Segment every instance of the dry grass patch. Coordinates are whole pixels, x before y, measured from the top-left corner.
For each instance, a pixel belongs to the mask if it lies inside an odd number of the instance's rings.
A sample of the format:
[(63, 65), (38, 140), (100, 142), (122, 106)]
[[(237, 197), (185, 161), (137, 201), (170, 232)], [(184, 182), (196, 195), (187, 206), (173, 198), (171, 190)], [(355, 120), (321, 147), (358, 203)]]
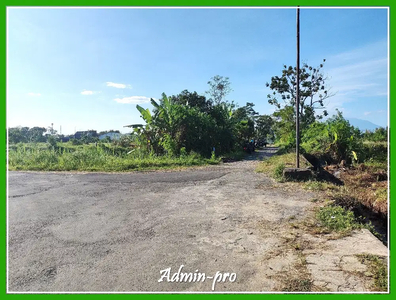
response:
[[(287, 154), (279, 155), (275, 155), (267, 159), (260, 163), (256, 169), (256, 172), (259, 172), (269, 174), (273, 178), (279, 181), (283, 181), (283, 168), (291, 168), (295, 167), (296, 163), (296, 157), (294, 153), (289, 153)], [(312, 167), (305, 159), (301, 154), (300, 157), (300, 167), (303, 168)]]

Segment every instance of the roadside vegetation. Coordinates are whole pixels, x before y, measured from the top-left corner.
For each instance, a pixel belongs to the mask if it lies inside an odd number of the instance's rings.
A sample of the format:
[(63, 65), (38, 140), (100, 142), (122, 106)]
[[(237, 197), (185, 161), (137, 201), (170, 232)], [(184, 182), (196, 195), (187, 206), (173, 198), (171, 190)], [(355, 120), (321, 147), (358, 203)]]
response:
[[(113, 130), (101, 133), (109, 135), (102, 139), (92, 130), (66, 137), (58, 134), (52, 127), (17, 127), (8, 129), (8, 170), (65, 171), (104, 171), (108, 172), (164, 169), (216, 164), (241, 159), (246, 155), (242, 150), (246, 143), (252, 140), (261, 145), (274, 144), (279, 148), (277, 154), (260, 163), (256, 171), (267, 173), (281, 184), (289, 181), (284, 176), (285, 168), (294, 168), (296, 164), (295, 150), (296, 144), (295, 124), (296, 116), (296, 68), (284, 65), (281, 75), (272, 77), (267, 86), (272, 92), (267, 95), (268, 103), (274, 106), (275, 112), (271, 115), (259, 115), (250, 101), (241, 107), (225, 99), (232, 89), (228, 77), (216, 76), (211, 78), (206, 96), (184, 90), (180, 94), (169, 96), (163, 93), (160, 99), (151, 99), (149, 108), (136, 105), (143, 122), (126, 125), (132, 132), (123, 135)], [(374, 131), (362, 132), (350, 124), (339, 111), (329, 117), (323, 101), (332, 96), (326, 85), (326, 78), (322, 72), (325, 60), (316, 67), (304, 64), (300, 70), (300, 106), (298, 110), (300, 118), (300, 168), (310, 168), (312, 176), (307, 181), (294, 183), (318, 194), (312, 202), (320, 202), (310, 229), (317, 233), (332, 234), (339, 237), (347, 235), (356, 229), (367, 228), (386, 244), (387, 238), (388, 203), (388, 128), (378, 128)], [(313, 287), (311, 279), (306, 271), (306, 264), (299, 244), (293, 244), (301, 259), (296, 278), (286, 277), (284, 291), (311, 291)], [(386, 285), (386, 269), (381, 258), (363, 256), (359, 258), (371, 266), (375, 279), (375, 290), (384, 290)], [(111, 139), (110, 134), (119, 134), (118, 139)]]
[[(340, 113), (324, 122), (319, 124), (313, 123), (302, 138), (302, 154), (300, 158), (300, 168), (310, 167), (312, 171), (312, 176), (309, 180), (298, 183), (304, 188), (318, 193), (318, 198), (329, 204), (321, 209), (316, 215), (323, 232), (337, 232), (341, 237), (355, 229), (367, 228), (386, 243), (388, 210), (387, 143), (387, 137), (386, 130), (380, 129), (374, 132), (361, 133), (347, 122)], [(288, 181), (283, 175), (284, 168), (295, 167), (295, 155), (294, 151), (290, 153), (283, 151), (260, 164), (256, 171), (267, 173), (280, 183)], [(321, 171), (317, 171), (305, 156), (319, 163)], [(328, 180), (328, 176), (322, 174), (331, 174), (337, 181)], [(280, 149), (285, 149), (284, 145), (280, 144)]]
[(357, 256), (360, 262), (368, 266), (368, 271), (363, 275), (373, 277), (373, 283), (371, 287), (373, 291), (377, 291), (384, 292), (388, 291), (388, 277), (387, 258), (368, 254), (362, 254)]
[[(310, 168), (312, 176), (300, 184), (306, 189), (314, 191), (318, 193), (317, 201), (321, 200), (329, 205), (320, 209), (317, 214), (317, 219), (323, 230), (341, 233), (346, 233), (364, 226), (375, 232), (374, 227), (383, 235), (382, 241), (386, 241), (388, 211), (388, 136), (386, 128), (378, 128), (374, 131), (361, 132), (358, 128), (352, 127), (339, 110), (334, 116), (329, 117), (324, 105), (324, 100), (332, 96), (326, 85), (326, 79), (321, 70), (324, 66), (324, 61), (316, 68), (304, 64), (301, 71), (300, 78), (301, 83), (300, 90), (301, 95), (299, 112), (300, 116), (300, 168)], [(296, 144), (295, 125), (295, 91), (296, 69), (285, 65), (280, 76), (273, 76), (267, 86), (273, 91), (268, 96), (268, 102), (275, 107), (272, 128), (274, 132), (275, 142), (279, 149), (276, 155), (261, 163), (256, 171), (267, 173), (280, 183), (288, 181), (283, 172), (285, 168), (295, 168), (296, 164), (295, 149)], [(328, 117), (324, 122), (323, 117)]]
[[(214, 164), (224, 161), (233, 161), (243, 158), (243, 146), (247, 141), (271, 138), (271, 130), (272, 118), (268, 116), (260, 116), (254, 109), (254, 104), (248, 102), (245, 106), (239, 107), (233, 102), (227, 101), (226, 97), (231, 90), (229, 78), (215, 75), (208, 83), (209, 89), (206, 93), (209, 97), (185, 90), (177, 95), (167, 96), (164, 92), (159, 100), (151, 99), (151, 109), (136, 105), (144, 124), (132, 124), (124, 126), (131, 128), (131, 133), (122, 135), (117, 131), (111, 130), (97, 134), (95, 130), (82, 131), (69, 136), (59, 135), (52, 127), (16, 127), (8, 129), (9, 170), (72, 171), (114, 171), (145, 170)], [(105, 138), (98, 139), (102, 134), (108, 134)], [(110, 138), (111, 134), (118, 135), (116, 139)]]
[(26, 144), (19, 145), (13, 150), (9, 151), (9, 170), (16, 170), (58, 171), (109, 171), (107, 172), (141, 170), (162, 169), (193, 166), (209, 164), (218, 164), (221, 159), (216, 157), (206, 158), (196, 153), (191, 153), (188, 155), (181, 155), (177, 157), (163, 156), (158, 156), (154, 154), (146, 154), (139, 151), (103, 143), (76, 146), (69, 143), (63, 143), (62, 145), (48, 149), (45, 144), (25, 145)]

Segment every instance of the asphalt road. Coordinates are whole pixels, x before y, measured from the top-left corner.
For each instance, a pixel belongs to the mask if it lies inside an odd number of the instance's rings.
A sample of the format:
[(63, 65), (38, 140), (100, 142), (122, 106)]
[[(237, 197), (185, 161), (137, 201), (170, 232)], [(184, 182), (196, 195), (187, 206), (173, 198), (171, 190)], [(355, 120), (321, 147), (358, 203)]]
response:
[(303, 219), (312, 203), (312, 193), (279, 190), (273, 186), (274, 182), (264, 175), (254, 172), (257, 157), (270, 156), (271, 149), (251, 156), (249, 160), (212, 167), (169, 172), (121, 173), (114, 174), (96, 173), (65, 173), (9, 172), (8, 205), (8, 292), (144, 292), (167, 291), (273, 291), (280, 288), (272, 270), (286, 261), (281, 256), (271, 268), (265, 259), (285, 242), (282, 233), (288, 221)]

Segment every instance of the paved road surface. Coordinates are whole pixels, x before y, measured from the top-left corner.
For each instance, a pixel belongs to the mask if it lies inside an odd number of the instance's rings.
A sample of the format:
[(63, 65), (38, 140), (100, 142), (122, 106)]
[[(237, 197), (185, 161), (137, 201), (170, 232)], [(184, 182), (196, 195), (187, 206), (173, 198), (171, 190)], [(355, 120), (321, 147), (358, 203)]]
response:
[[(125, 173), (121, 174), (9, 172), (8, 225), (8, 288), (10, 292), (23, 291), (83, 291), (131, 292), (136, 291), (204, 291), (211, 292), (213, 287), (215, 291), (279, 291), (284, 283), (283, 275), (289, 271), (297, 258), (285, 246), (285, 239), (290, 233), (290, 222), (304, 219), (312, 204), (312, 194), (296, 190), (287, 191), (277, 188), (275, 183), (264, 175), (255, 173), (256, 159), (271, 155), (272, 149), (251, 155), (246, 161), (226, 164), (219, 166), (170, 172)], [(333, 286), (326, 282), (327, 289), (365, 290), (363, 284), (351, 285), (341, 276), (341, 283)], [(191, 273), (192, 282), (180, 282), (174, 276), (175, 282), (167, 282), (182, 267), (181, 273)], [(211, 276), (225, 281), (214, 284)], [(200, 281), (195, 277), (201, 273)]]

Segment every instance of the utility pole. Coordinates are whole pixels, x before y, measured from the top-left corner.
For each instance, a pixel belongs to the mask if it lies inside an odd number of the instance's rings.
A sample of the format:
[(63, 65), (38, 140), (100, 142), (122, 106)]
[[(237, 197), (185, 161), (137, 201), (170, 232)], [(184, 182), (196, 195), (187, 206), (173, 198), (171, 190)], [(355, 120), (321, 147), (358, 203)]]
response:
[(299, 168), (300, 165), (299, 160), (299, 141), (300, 143), (299, 134), (299, 110), (300, 100), (299, 96), (300, 72), (300, 10), (298, 5), (297, 10), (297, 52), (296, 73), (296, 79), (297, 77), (296, 84), (296, 168)]

